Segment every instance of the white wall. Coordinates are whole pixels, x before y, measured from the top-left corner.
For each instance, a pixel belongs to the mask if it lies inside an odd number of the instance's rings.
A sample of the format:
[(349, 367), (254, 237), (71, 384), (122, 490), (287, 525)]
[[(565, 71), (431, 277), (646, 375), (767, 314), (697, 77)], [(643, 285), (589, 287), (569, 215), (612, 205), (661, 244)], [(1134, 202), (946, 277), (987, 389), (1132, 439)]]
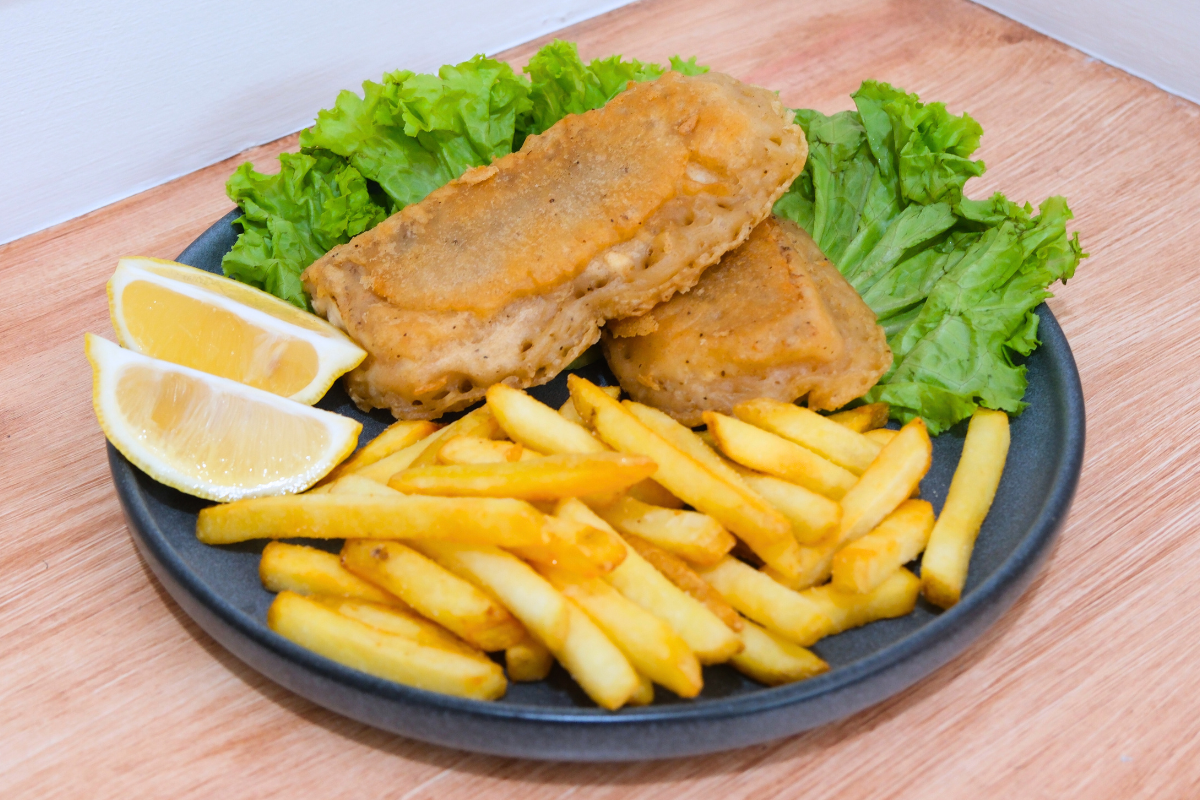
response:
[(1145, 79), (1172, 93), (1200, 104), (1200, 0), (974, 0), (983, 5), (1134, 75)]
[(108, 0), (0, 0), (0, 244), (71, 218), (307, 126), (320, 108), (331, 105), (338, 92), (399, 67), (425, 72), (483, 51), (490, 54), (630, 2), (626, 0), (348, 0), (337, 2), (310, 0)]

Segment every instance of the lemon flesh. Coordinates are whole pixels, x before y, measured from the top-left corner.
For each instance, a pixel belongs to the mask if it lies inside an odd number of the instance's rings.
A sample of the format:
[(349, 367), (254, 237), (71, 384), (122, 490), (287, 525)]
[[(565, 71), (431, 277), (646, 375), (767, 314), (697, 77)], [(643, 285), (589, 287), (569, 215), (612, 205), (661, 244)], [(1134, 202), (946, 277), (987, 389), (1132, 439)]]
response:
[(122, 259), (108, 287), (113, 325), (122, 344), (140, 353), (223, 377), (304, 403), (315, 403), (336, 379), (362, 361), (366, 353), (334, 327), (316, 317), (253, 288), (191, 267), (139, 258)]
[(361, 426), (350, 418), (316, 409), (243, 384), (140, 355), (88, 333), (85, 346), (94, 371), (94, 407), (105, 435), (129, 460), (157, 481), (202, 498), (224, 501), (300, 491), (315, 483), (354, 450)]

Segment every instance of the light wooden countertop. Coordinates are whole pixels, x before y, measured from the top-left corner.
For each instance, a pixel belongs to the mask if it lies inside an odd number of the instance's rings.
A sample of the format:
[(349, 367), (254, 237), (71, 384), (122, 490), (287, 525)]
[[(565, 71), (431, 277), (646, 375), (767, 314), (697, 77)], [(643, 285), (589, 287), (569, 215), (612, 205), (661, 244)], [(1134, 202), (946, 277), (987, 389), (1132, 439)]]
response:
[[(1200, 780), (1200, 392), (1200, 109), (966, 1), (647, 0), (565, 31), (587, 58), (619, 52), (655, 61), (680, 52), (752, 83), (779, 89), (784, 103), (829, 111), (851, 107), (848, 95), (865, 78), (883, 79), (977, 117), (986, 132), (981, 153), (990, 171), (967, 188), (977, 198), (999, 188), (1016, 200), (1068, 196), (1089, 258), (1050, 304), (1070, 339), (1083, 379), (1089, 416), (1087, 457), (1075, 508), (1046, 569), (1021, 601), (982, 639), (937, 673), (879, 707), (795, 738), (731, 753), (671, 762), (624, 765), (538, 764), (471, 755), (400, 739), (327, 712), (260, 677), (204, 635), (159, 588), (136, 553), (111, 484), (101, 435), (90, 406), (91, 375), (81, 347), (84, 330), (111, 336), (104, 284), (122, 253), (172, 258), (230, 207), (222, 183), (246, 156), (262, 166), (296, 142), (291, 136), (0, 249), (5, 311), (0, 321), (0, 796), (16, 797), (510, 797), (760, 798), (1170, 798), (1192, 796)], [(522, 63), (540, 41), (504, 55)], [(403, 67), (403, 36), (397, 36), (397, 67)]]

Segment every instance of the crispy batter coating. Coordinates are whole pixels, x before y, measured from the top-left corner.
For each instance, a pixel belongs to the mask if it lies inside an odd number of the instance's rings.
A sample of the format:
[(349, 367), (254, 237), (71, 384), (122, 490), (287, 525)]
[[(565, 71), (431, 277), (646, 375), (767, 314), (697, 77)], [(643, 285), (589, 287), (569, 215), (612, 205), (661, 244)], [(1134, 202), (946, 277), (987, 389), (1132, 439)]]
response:
[(545, 383), (598, 339), (605, 320), (640, 314), (696, 282), (703, 270), (745, 239), (802, 168), (808, 151), (802, 132), (772, 93), (715, 73), (688, 78), (672, 71), (654, 82), (633, 85), (601, 109), (566, 118), (541, 135), (529, 138), (521, 151), (467, 173), (318, 260), (302, 276), (317, 311), (347, 331), (370, 355), (347, 379), (348, 391), (360, 408), (387, 407), (399, 418), (434, 418), (477, 401), (494, 382), (521, 387)]
[(610, 368), (633, 399), (660, 408), (687, 425), (700, 425), (703, 409), (728, 413), (739, 402), (764, 396), (788, 402), (807, 396), (808, 406), (820, 410), (834, 409), (865, 393), (891, 365), (892, 355), (876, 317), (803, 229), (772, 216), (755, 229), (746, 242), (704, 273), (697, 285), (640, 317), (616, 321), (605, 328), (604, 349)]

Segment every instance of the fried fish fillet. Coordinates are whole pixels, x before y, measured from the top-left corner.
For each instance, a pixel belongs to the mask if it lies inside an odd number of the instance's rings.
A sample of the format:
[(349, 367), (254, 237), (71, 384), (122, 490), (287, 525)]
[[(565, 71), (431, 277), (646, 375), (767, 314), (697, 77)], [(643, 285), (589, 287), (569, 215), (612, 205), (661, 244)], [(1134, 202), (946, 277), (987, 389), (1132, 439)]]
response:
[(603, 347), (609, 365), (624, 390), (636, 400), (661, 409), (687, 425), (699, 425), (704, 409), (728, 413), (739, 402), (765, 396), (788, 403), (806, 396), (810, 409), (832, 410), (865, 393), (892, 364), (892, 354), (874, 314), (803, 229), (772, 216), (756, 228), (747, 241), (705, 272), (695, 287), (658, 306), (642, 317), (621, 320), (606, 326)]
[(388, 408), (400, 419), (434, 418), (472, 403), (497, 381), (521, 388), (546, 382), (598, 339), (605, 320), (640, 314), (696, 282), (705, 268), (743, 241), (802, 168), (808, 151), (803, 133), (773, 93), (716, 73), (692, 77), (670, 72), (655, 81), (633, 85), (600, 109), (565, 118), (541, 135), (530, 137), (520, 151), (469, 172), (319, 259), (301, 276), (317, 311), (343, 329), (370, 354), (347, 378), (347, 389), (361, 409)]

